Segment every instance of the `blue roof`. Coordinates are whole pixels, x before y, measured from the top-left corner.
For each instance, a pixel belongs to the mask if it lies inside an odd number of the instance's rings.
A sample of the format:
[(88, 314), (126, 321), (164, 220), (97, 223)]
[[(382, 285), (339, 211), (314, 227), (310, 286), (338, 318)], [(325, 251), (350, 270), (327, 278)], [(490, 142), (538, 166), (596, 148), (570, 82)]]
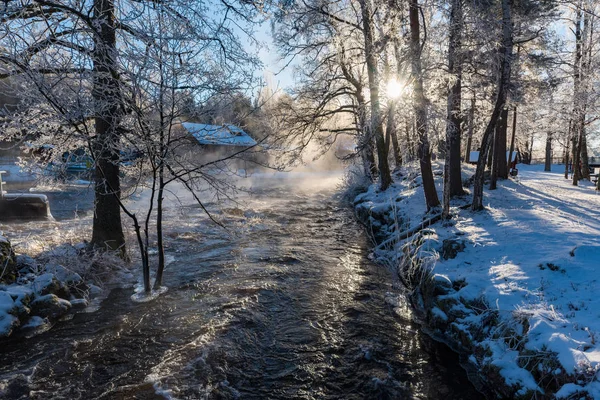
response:
[(200, 144), (207, 145), (241, 146), (249, 147), (257, 145), (257, 142), (239, 127), (232, 125), (213, 125), (193, 123), (182, 123), (182, 125), (185, 129), (194, 136), (194, 137)]

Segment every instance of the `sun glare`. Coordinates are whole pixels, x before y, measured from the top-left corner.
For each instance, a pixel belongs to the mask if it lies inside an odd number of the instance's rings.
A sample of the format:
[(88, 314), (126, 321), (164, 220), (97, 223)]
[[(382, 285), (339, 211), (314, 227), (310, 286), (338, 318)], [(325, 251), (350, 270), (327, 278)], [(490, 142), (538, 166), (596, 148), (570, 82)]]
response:
[(395, 79), (392, 79), (387, 82), (387, 94), (388, 98), (395, 99), (400, 97), (403, 93), (405, 89), (405, 85)]

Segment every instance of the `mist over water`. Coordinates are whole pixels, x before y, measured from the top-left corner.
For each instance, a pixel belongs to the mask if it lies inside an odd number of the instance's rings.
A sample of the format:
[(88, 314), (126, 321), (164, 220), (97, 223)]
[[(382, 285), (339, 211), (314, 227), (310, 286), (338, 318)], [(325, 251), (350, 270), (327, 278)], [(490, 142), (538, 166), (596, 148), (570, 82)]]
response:
[[(414, 323), (390, 272), (368, 261), (368, 243), (350, 210), (338, 202), (342, 172), (299, 172), (287, 173), (254, 173), (248, 180), (239, 180), (251, 191), (239, 191), (235, 201), (212, 198), (207, 202), (227, 230), (211, 223), (192, 198), (174, 190), (166, 208), (167, 257), (172, 260), (164, 274), (168, 291), (151, 303), (131, 302), (132, 288), (113, 290), (97, 312), (75, 315), (72, 320), (60, 322), (51, 330), (26, 341), (16, 340), (0, 348), (0, 392), (3, 398), (138, 399), (176, 398), (181, 399), (292, 399), (478, 398), (451, 352), (422, 336)], [(77, 220), (59, 221), (61, 229)]]

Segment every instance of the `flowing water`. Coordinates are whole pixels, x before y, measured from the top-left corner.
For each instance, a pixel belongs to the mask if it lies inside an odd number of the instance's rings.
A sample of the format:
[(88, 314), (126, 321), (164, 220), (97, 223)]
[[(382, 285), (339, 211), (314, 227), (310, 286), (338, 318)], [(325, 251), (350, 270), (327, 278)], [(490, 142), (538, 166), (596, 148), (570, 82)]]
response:
[(131, 302), (132, 289), (114, 289), (97, 312), (76, 314), (71, 320), (58, 322), (52, 330), (27, 340), (16, 340), (0, 345), (0, 391), (8, 399), (156, 399), (167, 398), (190, 399), (481, 399), (469, 383), (454, 354), (421, 334), (406, 308), (399, 305), (400, 291), (394, 288), (392, 273), (368, 260), (368, 245), (363, 231), (336, 196), (334, 184), (302, 190), (280, 182), (259, 189), (240, 204), (224, 209), (221, 216), (230, 230), (208, 224), (200, 209), (189, 204), (168, 210), (168, 266), (164, 279), (169, 291), (150, 303)]

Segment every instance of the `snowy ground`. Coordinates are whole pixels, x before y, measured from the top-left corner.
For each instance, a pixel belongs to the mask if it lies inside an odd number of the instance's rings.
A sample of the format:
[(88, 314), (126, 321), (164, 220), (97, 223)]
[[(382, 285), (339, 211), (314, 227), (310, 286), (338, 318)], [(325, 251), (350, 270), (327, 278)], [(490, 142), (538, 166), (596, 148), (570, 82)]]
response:
[[(438, 223), (432, 227), (435, 231), (422, 249), (437, 259), (433, 271), (436, 279), (460, 282), (445, 300), (459, 300), (457, 307), (463, 308), (459, 318), (452, 318), (452, 329), (470, 335), (486, 353), (470, 360), (476, 364), (486, 363), (494, 366), (509, 385), (522, 388), (517, 394), (557, 392), (558, 398), (585, 395), (600, 399), (600, 384), (597, 373), (600, 368), (600, 212), (600, 195), (589, 182), (582, 182), (578, 188), (563, 176), (564, 166), (553, 166), (553, 173), (543, 172), (543, 166), (519, 165), (518, 180), (500, 181), (497, 191), (485, 191), (485, 211), (474, 213), (467, 209), (453, 208), (453, 224)], [(373, 188), (365, 195), (373, 207), (385, 207), (383, 200), (395, 198), (393, 204), (404, 223), (401, 228), (417, 225), (423, 218), (424, 210), (422, 190), (417, 179), (401, 181), (384, 193), (376, 194)], [(449, 238), (462, 241), (467, 247), (453, 259), (444, 260), (440, 255), (442, 240)], [(473, 335), (473, 326), (486, 324), (492, 314), (497, 321), (481, 335)], [(455, 201), (455, 207), (470, 203), (470, 196)], [(464, 309), (464, 304), (481, 304), (481, 310)], [(449, 318), (441, 309), (434, 309), (441, 320)], [(570, 376), (572, 383), (562, 384), (559, 376)], [(540, 373), (531, 374), (533, 364)], [(403, 243), (396, 243), (396, 253)]]

